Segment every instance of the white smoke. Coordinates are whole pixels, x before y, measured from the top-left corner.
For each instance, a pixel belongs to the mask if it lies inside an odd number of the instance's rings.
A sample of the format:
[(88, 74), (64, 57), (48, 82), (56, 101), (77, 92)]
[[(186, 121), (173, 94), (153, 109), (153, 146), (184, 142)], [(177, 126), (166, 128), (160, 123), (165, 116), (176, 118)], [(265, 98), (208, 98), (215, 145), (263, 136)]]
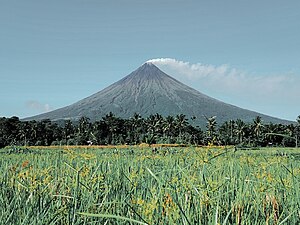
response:
[(160, 58), (156, 59), (152, 59), (147, 61), (152, 63), (158, 66), (166, 66), (181, 73), (183, 75), (191, 79), (207, 78), (208, 76), (212, 77), (213, 76), (222, 76), (225, 74), (230, 74), (235, 73), (235, 69), (230, 69), (228, 65), (224, 64), (225, 65), (217, 66), (211, 65), (198, 63), (196, 64), (192, 64), (188, 62), (180, 61), (170, 58)]
[[(267, 75), (253, 74), (234, 68), (227, 64), (219, 65), (213, 65), (209, 64), (185, 62), (170, 58), (158, 58), (146, 61), (153, 63), (166, 73), (171, 75), (180, 81), (187, 84), (204, 93), (216, 98), (239, 106), (284, 118), (289, 118), (288, 113), (283, 112), (284, 107), (285, 109), (291, 108), (295, 110), (295, 102), (298, 102), (297, 96), (300, 96), (300, 90), (297, 86), (300, 82), (300, 78), (294, 74), (290, 73), (282, 74), (271, 74)], [(282, 111), (285, 115), (277, 115), (274, 111), (268, 112), (274, 108), (278, 111)], [(297, 115), (292, 115), (290, 120), (293, 116), (295, 119)], [(300, 113), (300, 107), (297, 106), (299, 110), (298, 113)], [(277, 104), (277, 109), (274, 105)]]

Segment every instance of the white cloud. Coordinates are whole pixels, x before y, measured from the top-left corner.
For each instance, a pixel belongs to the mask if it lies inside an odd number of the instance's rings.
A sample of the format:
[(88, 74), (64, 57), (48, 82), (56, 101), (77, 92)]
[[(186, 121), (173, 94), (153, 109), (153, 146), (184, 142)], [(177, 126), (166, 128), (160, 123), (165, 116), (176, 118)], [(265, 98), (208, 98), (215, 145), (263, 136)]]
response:
[(44, 112), (48, 112), (52, 110), (52, 108), (49, 104), (45, 104), (38, 102), (40, 101), (33, 100), (29, 100), (31, 101), (27, 101), (25, 104), (27, 108), (33, 110), (44, 113)]
[[(183, 82), (208, 95), (235, 105), (275, 116), (289, 119), (296, 118), (298, 112), (300, 114), (300, 107), (294, 105), (298, 100), (298, 96), (300, 96), (300, 90), (297, 84), (300, 84), (300, 77), (290, 73), (282, 74), (273, 74), (267, 75), (253, 74), (234, 68), (227, 64), (219, 65), (214, 65), (198, 63), (193, 64), (189, 62), (185, 62), (170, 58), (159, 58), (146, 61), (151, 62), (168, 74)], [(287, 109), (295, 111), (293, 115), (288, 114)], [(278, 113), (272, 109), (278, 110)], [(284, 111), (285, 107), (286, 114)]]

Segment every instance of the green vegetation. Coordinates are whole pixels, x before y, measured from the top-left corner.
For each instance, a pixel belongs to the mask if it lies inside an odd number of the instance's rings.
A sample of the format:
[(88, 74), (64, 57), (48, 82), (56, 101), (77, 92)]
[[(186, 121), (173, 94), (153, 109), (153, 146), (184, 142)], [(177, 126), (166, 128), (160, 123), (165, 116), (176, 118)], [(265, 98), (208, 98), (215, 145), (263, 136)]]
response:
[(114, 145), (123, 144), (134, 145), (142, 143), (153, 144), (157, 143), (172, 144), (201, 145), (235, 145), (252, 147), (257, 146), (263, 147), (270, 146), (297, 147), (300, 135), (300, 116), (297, 122), (289, 124), (267, 124), (258, 116), (250, 123), (246, 123), (240, 119), (228, 121), (219, 125), (216, 117), (206, 118), (206, 127), (191, 126), (196, 117), (188, 119), (185, 115), (170, 116), (164, 117), (159, 114), (151, 115), (145, 119), (137, 114), (128, 119), (122, 119), (110, 113), (100, 120), (92, 122), (84, 116), (77, 121), (62, 121), (58, 124), (49, 120), (35, 121), (20, 121), (18, 117), (4, 118), (0, 118), (0, 147), (17, 145), (22, 146), (39, 146), (62, 145), (86, 145), (90, 143), (94, 145)]
[(18, 148), (6, 147), (0, 151), (0, 168), (2, 172), (0, 176), (0, 224), (127, 224), (262, 224), (300, 224), (300, 150), (293, 148), (269, 148), (246, 150), (238, 150), (233, 147), (160, 147), (154, 152), (146, 145), (128, 147), (122, 146), (111, 149), (107, 148), (85, 147), (44, 147)]

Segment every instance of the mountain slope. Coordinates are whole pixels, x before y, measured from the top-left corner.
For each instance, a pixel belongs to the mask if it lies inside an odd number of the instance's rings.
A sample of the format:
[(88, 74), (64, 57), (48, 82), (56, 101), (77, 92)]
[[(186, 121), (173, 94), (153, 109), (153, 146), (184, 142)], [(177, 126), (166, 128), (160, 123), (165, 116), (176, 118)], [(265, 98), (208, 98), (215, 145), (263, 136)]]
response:
[(117, 116), (127, 118), (136, 113), (146, 116), (157, 113), (164, 115), (164, 116), (182, 114), (187, 115), (187, 118), (194, 116), (196, 117), (195, 123), (199, 125), (205, 125), (205, 119), (203, 115), (208, 117), (212, 116), (216, 116), (219, 123), (232, 119), (241, 119), (245, 121), (251, 121), (257, 116), (261, 116), (265, 122), (286, 123), (287, 121), (282, 120), (255, 112), (243, 109), (220, 101), (203, 94), (196, 90), (180, 82), (161, 71), (161, 70), (151, 63), (145, 63), (135, 71), (117, 82), (98, 92), (69, 106), (58, 109), (53, 111), (25, 119), (28, 120), (39, 120), (43, 119), (60, 120), (69, 119), (74, 120), (78, 119), (82, 116), (86, 116), (93, 120), (101, 119), (107, 113), (112, 112)]

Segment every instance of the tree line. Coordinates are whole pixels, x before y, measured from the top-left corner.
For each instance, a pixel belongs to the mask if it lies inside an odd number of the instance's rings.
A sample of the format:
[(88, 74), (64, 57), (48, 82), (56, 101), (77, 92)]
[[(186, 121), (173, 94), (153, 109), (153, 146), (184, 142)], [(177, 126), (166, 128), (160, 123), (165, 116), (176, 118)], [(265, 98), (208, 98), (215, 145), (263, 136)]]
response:
[(152, 144), (157, 143), (199, 145), (229, 145), (254, 146), (284, 146), (293, 147), (298, 146), (298, 140), (300, 136), (300, 115), (297, 119), (297, 123), (283, 124), (263, 123), (261, 117), (257, 116), (251, 123), (247, 123), (239, 119), (227, 121), (219, 125), (216, 117), (206, 117), (206, 128), (201, 128), (190, 124), (187, 117), (183, 114), (164, 117), (159, 114), (151, 115), (145, 118), (135, 113), (131, 118), (127, 119), (117, 117), (113, 113), (109, 113), (98, 121), (92, 122), (86, 117), (82, 117), (77, 121), (66, 120), (60, 123), (52, 122), (48, 119), (39, 121), (22, 121), (17, 117), (8, 118), (4, 117), (0, 118), (0, 148), (11, 145), (27, 146), (72, 145), (85, 145), (90, 144), (97, 145), (124, 144), (133, 145), (143, 143)]

